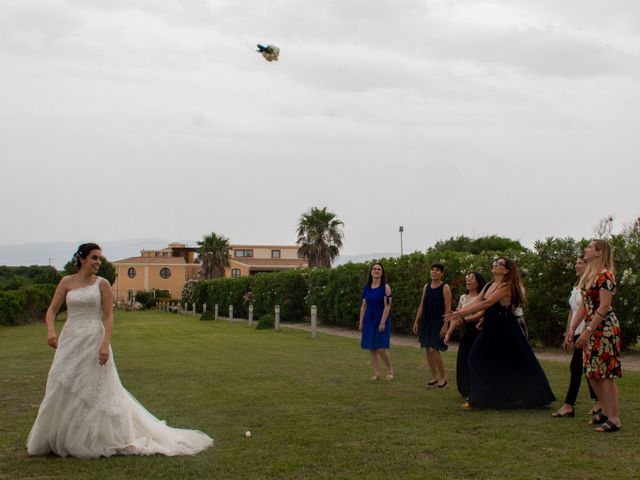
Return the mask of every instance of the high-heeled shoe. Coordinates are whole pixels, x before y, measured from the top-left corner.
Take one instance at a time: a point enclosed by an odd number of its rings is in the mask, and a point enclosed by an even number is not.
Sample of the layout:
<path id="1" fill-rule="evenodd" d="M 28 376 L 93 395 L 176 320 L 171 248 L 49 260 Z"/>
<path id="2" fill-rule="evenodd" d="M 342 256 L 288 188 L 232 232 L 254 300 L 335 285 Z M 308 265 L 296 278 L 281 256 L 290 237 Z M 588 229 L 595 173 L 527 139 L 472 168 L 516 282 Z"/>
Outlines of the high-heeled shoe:
<path id="1" fill-rule="evenodd" d="M 575 410 L 572 408 L 571 410 L 563 413 L 559 411 L 552 413 L 551 416 L 555 418 L 575 417 Z"/>
<path id="2" fill-rule="evenodd" d="M 591 425 L 601 425 L 608 421 L 608 416 L 607 416 L 600 411 L 596 413 L 592 416 L 592 420 L 588 423 Z"/>

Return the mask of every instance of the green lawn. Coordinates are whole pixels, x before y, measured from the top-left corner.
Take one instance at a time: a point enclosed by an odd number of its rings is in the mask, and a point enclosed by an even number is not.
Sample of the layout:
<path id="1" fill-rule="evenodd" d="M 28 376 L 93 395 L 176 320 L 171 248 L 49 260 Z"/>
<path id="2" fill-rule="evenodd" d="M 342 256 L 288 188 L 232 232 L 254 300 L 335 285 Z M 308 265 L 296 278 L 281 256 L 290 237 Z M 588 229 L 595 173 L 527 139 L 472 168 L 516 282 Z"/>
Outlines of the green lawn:
<path id="1" fill-rule="evenodd" d="M 53 351 L 46 346 L 44 325 L 0 328 L 0 479 L 239 478 L 430 478 L 617 479 L 640 478 L 640 373 L 627 373 L 619 382 L 623 428 L 618 434 L 597 434 L 586 424 L 589 405 L 586 392 L 582 390 L 575 419 L 551 419 L 549 410 L 464 412 L 454 384 L 444 390 L 426 390 L 423 353 L 414 348 L 392 348 L 397 376 L 392 383 L 371 384 L 367 356 L 353 339 L 321 335 L 313 341 L 307 332 L 285 329 L 280 332 L 258 331 L 240 323 L 202 322 L 189 316 L 153 312 L 131 313 L 118 311 L 112 344 L 122 383 L 147 409 L 173 426 L 200 429 L 215 438 L 216 446 L 194 457 L 118 457 L 84 460 L 53 457 L 28 458 L 24 445 L 41 400 Z M 568 365 L 542 362 L 558 398 L 563 396 L 568 380 Z M 455 354 L 444 354 L 450 377 L 454 381 Z M 244 431 L 251 430 L 252 438 L 245 438 Z"/>

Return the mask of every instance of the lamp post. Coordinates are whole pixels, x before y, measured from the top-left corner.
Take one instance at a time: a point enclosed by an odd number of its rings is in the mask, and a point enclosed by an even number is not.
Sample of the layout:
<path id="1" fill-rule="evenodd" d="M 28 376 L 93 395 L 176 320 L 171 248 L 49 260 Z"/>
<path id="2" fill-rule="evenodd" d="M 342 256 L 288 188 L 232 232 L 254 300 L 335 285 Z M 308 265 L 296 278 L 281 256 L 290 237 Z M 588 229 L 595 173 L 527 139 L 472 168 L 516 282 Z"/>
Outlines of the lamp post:
<path id="1" fill-rule="evenodd" d="M 403 234 L 404 228 L 403 226 L 399 226 L 400 242 L 401 252 L 401 256 L 403 256 Z"/>

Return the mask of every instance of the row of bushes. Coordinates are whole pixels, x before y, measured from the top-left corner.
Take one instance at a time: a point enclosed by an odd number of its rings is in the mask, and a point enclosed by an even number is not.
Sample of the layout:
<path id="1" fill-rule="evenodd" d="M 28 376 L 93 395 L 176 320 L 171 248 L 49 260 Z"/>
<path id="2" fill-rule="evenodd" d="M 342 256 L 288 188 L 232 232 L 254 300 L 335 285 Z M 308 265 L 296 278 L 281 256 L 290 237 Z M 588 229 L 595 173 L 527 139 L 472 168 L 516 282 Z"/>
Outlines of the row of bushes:
<path id="1" fill-rule="evenodd" d="M 47 284 L 38 284 L 36 285 L 26 285 L 16 290 L 12 290 L 0 291 L 0 325 L 14 325 L 43 319 L 55 291 L 56 286 Z"/>
<path id="2" fill-rule="evenodd" d="M 251 303 L 254 307 L 254 314 L 256 318 L 273 313 L 275 306 L 279 304 L 281 311 L 281 320 L 287 322 L 299 321 L 305 317 L 307 309 L 306 297 L 308 292 L 305 273 L 301 271 L 286 271 L 288 272 L 267 273 L 233 279 L 228 278 L 197 282 L 192 294 L 188 296 L 187 291 L 190 287 L 185 286 L 182 300 L 188 303 L 196 302 L 200 309 L 205 302 L 211 310 L 214 304 L 219 304 L 220 315 L 225 315 L 230 304 L 234 306 L 234 316 L 247 318 L 248 314 L 248 308 Z"/>
<path id="3" fill-rule="evenodd" d="M 536 243 L 532 252 L 516 248 L 510 251 L 470 253 L 433 248 L 424 253 L 413 253 L 399 258 L 379 259 L 385 268 L 387 280 L 393 291 L 393 305 L 392 312 L 394 332 L 410 333 L 424 284 L 429 281 L 430 264 L 437 262 L 445 264 L 445 280 L 451 287 L 455 303 L 464 291 L 464 275 L 475 270 L 490 279 L 491 261 L 500 254 L 516 259 L 528 292 L 525 316 L 532 340 L 545 346 L 558 346 L 561 342 L 568 314 L 567 297 L 576 280 L 573 268 L 576 257 L 586 244 L 586 240 L 550 238 Z M 211 309 L 217 302 L 222 316 L 230 305 L 234 305 L 235 316 L 246 317 L 249 304 L 253 303 L 256 318 L 272 312 L 275 305 L 280 304 L 282 321 L 301 321 L 307 316 L 311 305 L 318 306 L 318 315 L 323 324 L 355 328 L 357 324 L 361 292 L 368 275 L 369 263 L 351 263 L 331 269 L 322 268 L 263 274 L 235 279 L 219 279 L 197 282 L 193 288 L 191 297 L 183 300 L 201 305 L 206 302 Z M 616 253 L 616 268 L 618 288 L 614 306 L 621 323 L 624 345 L 634 345 L 640 335 L 640 322 L 635 321 L 640 311 L 640 284 L 636 283 L 636 273 L 640 256 L 640 235 L 626 234 L 611 237 Z"/>
<path id="4" fill-rule="evenodd" d="M 165 300 L 171 298 L 170 292 L 166 290 L 155 289 L 150 291 L 140 291 L 136 292 L 135 297 L 135 301 L 141 304 L 143 309 L 150 309 L 155 307 L 158 301 Z"/>

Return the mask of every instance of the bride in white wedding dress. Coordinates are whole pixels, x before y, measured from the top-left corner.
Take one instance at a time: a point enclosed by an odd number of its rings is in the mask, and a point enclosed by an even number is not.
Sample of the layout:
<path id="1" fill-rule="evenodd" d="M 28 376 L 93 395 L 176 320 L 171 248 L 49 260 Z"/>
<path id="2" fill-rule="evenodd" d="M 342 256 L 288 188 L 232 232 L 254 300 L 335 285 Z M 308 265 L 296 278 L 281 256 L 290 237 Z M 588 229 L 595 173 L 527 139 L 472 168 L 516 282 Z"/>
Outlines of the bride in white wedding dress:
<path id="1" fill-rule="evenodd" d="M 109 345 L 113 324 L 111 288 L 107 280 L 97 276 L 101 255 L 100 247 L 95 244 L 82 244 L 74 257 L 80 272 L 63 278 L 58 286 L 46 315 L 49 345 L 56 349 L 47 381 L 46 392 L 27 442 L 29 455 L 42 455 L 52 452 L 60 456 L 91 457 L 118 455 L 193 455 L 213 445 L 213 439 L 200 431 L 171 428 L 148 412 L 121 384 Z M 66 298 L 68 318 L 58 339 L 55 329 L 55 316 Z"/>

